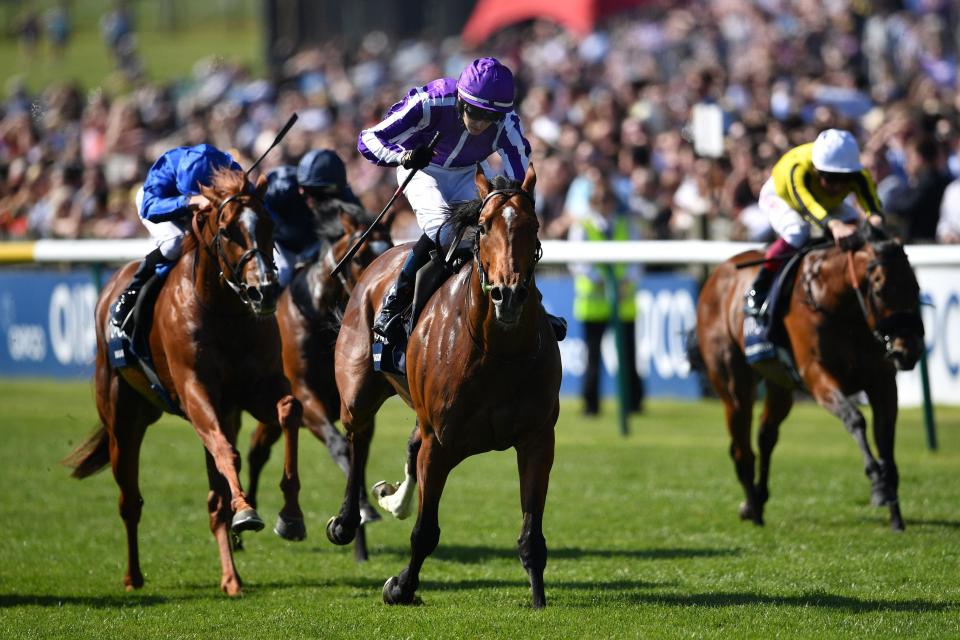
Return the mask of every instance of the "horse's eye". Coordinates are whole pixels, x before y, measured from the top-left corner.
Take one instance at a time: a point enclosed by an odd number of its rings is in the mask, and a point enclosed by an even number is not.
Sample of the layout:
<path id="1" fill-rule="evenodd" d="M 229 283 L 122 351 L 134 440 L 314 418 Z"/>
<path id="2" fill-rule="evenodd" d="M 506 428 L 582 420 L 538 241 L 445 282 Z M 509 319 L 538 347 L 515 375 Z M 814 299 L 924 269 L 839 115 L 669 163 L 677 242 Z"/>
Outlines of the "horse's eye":
<path id="1" fill-rule="evenodd" d="M 477 231 L 479 235 L 483 235 L 486 233 L 486 229 L 484 224 L 479 222 Z"/>

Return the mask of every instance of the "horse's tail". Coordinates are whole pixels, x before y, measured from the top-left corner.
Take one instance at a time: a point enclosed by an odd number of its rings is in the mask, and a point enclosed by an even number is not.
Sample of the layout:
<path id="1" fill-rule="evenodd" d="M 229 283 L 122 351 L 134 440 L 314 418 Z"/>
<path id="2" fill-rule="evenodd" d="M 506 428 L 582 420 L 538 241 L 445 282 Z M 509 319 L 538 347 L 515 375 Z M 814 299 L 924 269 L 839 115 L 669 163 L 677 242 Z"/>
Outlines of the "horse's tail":
<path id="1" fill-rule="evenodd" d="M 686 334 L 685 339 L 686 356 L 692 370 L 701 372 L 706 370 L 706 365 L 701 352 L 695 328 L 691 328 Z"/>
<path id="2" fill-rule="evenodd" d="M 102 426 L 95 432 L 82 444 L 64 458 L 61 462 L 66 466 L 73 468 L 72 477 L 80 479 L 90 476 L 101 470 L 110 463 L 109 438 L 106 427 Z"/>

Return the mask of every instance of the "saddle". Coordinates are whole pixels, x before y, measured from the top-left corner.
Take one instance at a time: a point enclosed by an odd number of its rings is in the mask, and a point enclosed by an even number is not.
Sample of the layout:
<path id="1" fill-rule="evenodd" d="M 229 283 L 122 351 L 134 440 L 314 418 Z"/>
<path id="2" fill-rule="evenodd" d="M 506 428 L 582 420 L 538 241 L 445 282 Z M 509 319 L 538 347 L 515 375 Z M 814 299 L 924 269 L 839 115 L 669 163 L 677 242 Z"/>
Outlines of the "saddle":
<path id="1" fill-rule="evenodd" d="M 151 389 L 164 409 L 172 413 L 183 416 L 183 412 L 179 405 L 175 403 L 157 375 L 153 364 L 149 346 L 149 337 L 157 298 L 166 278 L 154 273 L 140 289 L 127 325 L 134 325 L 126 334 L 120 329 L 118 320 L 114 318 L 108 319 L 109 335 L 108 355 L 111 366 L 118 369 L 138 367 L 146 377 Z"/>
<path id="2" fill-rule="evenodd" d="M 744 342 L 744 352 L 747 362 L 764 377 L 783 387 L 792 388 L 803 385 L 797 370 L 782 319 L 789 307 L 791 295 L 802 258 L 814 245 L 809 246 L 792 256 L 778 274 L 760 311 L 757 316 L 745 315 L 743 328 Z"/>
<path id="3" fill-rule="evenodd" d="M 400 315 L 399 321 L 404 325 L 404 341 L 396 344 L 383 342 L 376 334 L 372 349 L 374 369 L 382 372 L 405 376 L 406 354 L 407 340 L 412 332 L 420 315 L 432 296 L 449 277 L 459 271 L 464 265 L 472 260 L 472 237 L 468 240 L 461 236 L 451 247 L 446 256 L 442 256 L 438 248 L 430 252 L 430 258 L 425 265 L 418 270 L 415 279 L 413 301 Z"/>

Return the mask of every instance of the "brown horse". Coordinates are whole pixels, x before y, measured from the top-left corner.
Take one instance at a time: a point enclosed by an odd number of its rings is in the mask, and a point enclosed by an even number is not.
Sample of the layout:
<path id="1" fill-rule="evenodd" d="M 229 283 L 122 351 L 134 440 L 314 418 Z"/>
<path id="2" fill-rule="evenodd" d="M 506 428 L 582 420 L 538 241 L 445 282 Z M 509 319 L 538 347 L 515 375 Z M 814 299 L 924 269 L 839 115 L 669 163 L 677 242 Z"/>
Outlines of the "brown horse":
<path id="1" fill-rule="evenodd" d="M 374 372 L 372 364 L 371 328 L 379 303 L 404 258 L 406 246 L 389 251 L 367 268 L 350 299 L 336 346 L 336 378 L 341 394 L 341 416 L 351 448 L 351 470 L 341 511 L 327 525 L 327 535 L 336 545 L 350 542 L 360 521 L 358 501 L 363 480 L 362 471 L 378 408 L 390 395 L 399 394 L 416 412 L 421 443 L 417 457 L 417 478 L 420 494 L 418 517 L 411 536 L 412 557 L 407 567 L 384 585 L 383 598 L 387 604 L 411 604 L 415 599 L 421 565 L 439 542 L 438 506 L 448 474 L 463 458 L 491 450 L 516 449 L 520 477 L 523 523 L 518 544 L 522 566 L 528 571 L 534 607 L 545 607 L 543 573 L 546 562 L 546 545 L 542 530 L 542 518 L 554 453 L 554 426 L 558 417 L 561 364 L 555 335 L 540 304 L 533 273 L 541 253 L 532 197 L 536 176 L 531 165 L 522 184 L 496 177 L 492 187 L 478 167 L 476 177 L 479 199 L 457 208 L 450 220 L 456 230 L 476 226 L 472 264 L 447 280 L 426 304 L 411 335 L 406 352 L 406 378 Z"/>
<path id="2" fill-rule="evenodd" d="M 193 426 L 204 445 L 210 490 L 207 503 L 211 530 L 218 544 L 222 570 L 221 589 L 230 596 L 241 593 L 241 581 L 234 563 L 228 531 L 259 530 L 265 526 L 242 490 L 238 474 L 240 459 L 234 447 L 243 409 L 263 421 L 279 424 L 287 436 L 282 486 L 285 502 L 278 519 L 277 532 L 293 540 L 304 537 L 303 515 L 298 502 L 297 439 L 302 410 L 282 372 L 280 336 L 274 314 L 278 286 L 272 259 L 272 222 L 261 201 L 266 182 L 261 178 L 256 190 L 250 189 L 243 172 L 225 169 L 214 172 L 211 186 L 200 189 L 216 208 L 195 212 L 192 233 L 185 238 L 182 257 L 172 269 L 158 297 L 148 342 L 156 372 L 171 399 Z M 137 532 L 143 501 L 138 484 L 140 446 L 147 427 L 161 416 L 162 408 L 139 369 L 113 369 L 108 359 L 109 308 L 137 266 L 132 262 L 115 274 L 102 292 L 96 307 L 97 351 L 95 374 L 96 400 L 102 427 L 67 459 L 80 479 L 110 464 L 120 491 L 120 513 L 127 531 L 128 567 L 123 581 L 129 590 L 144 584 L 139 561 Z"/>
<path id="3" fill-rule="evenodd" d="M 801 382 L 819 404 L 842 421 L 859 446 L 872 487 L 872 502 L 877 506 L 888 505 L 892 529 L 904 529 L 898 501 L 898 472 L 894 457 L 894 437 L 898 407 L 895 371 L 913 369 L 923 346 L 918 283 L 899 241 L 869 242 L 854 253 L 841 251 L 833 246 L 812 250 L 802 258 L 795 285 L 784 307 L 783 326 Z M 720 265 L 707 280 L 701 292 L 697 310 L 696 343 L 691 345 L 692 362 L 699 350 L 709 381 L 725 406 L 727 426 L 731 441 L 730 453 L 746 498 L 740 509 L 740 517 L 763 525 L 763 510 L 769 496 L 768 486 L 771 454 L 778 438 L 779 426 L 792 409 L 793 389 L 768 381 L 758 436 L 760 454 L 759 477 L 755 483 L 755 457 L 751 447 L 752 408 L 759 375 L 745 360 L 743 332 L 743 295 L 755 276 L 756 268 L 737 268 L 738 263 L 758 262 L 758 252 L 745 252 Z M 878 455 L 875 459 L 867 442 L 865 417 L 848 397 L 862 391 L 866 393 L 873 411 L 874 435 Z"/>
<path id="4" fill-rule="evenodd" d="M 289 287 L 280 296 L 277 315 L 283 346 L 284 371 L 296 396 L 303 403 L 303 423 L 327 448 L 334 461 L 346 474 L 349 470 L 349 452 L 346 440 L 332 423 L 339 418 L 340 397 L 334 376 L 334 349 L 344 309 L 352 291 L 364 269 L 377 257 L 393 245 L 386 222 L 375 226 L 346 269 L 335 277 L 331 275 L 335 266 L 357 240 L 370 226 L 371 220 L 360 211 L 350 212 L 343 210 L 339 218 L 346 233 L 324 252 L 321 258 L 298 273 Z M 262 421 L 253 433 L 248 456 L 249 470 L 248 500 L 255 506 L 260 474 L 269 457 L 271 447 L 281 435 L 279 424 Z M 361 496 L 361 513 L 363 523 L 380 520 L 379 513 L 367 502 L 365 490 Z M 355 552 L 358 560 L 365 560 L 368 556 L 362 526 L 356 540 Z"/>

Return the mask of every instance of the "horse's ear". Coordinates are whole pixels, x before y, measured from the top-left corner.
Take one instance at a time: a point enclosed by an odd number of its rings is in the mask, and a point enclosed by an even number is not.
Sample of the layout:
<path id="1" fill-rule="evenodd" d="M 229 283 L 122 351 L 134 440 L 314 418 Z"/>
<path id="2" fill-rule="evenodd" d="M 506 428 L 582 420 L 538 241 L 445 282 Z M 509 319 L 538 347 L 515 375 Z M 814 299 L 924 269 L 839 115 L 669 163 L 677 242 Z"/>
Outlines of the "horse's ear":
<path id="1" fill-rule="evenodd" d="M 262 200 L 265 196 L 267 188 L 267 179 L 265 175 L 261 174 L 256 182 L 255 189 L 257 197 Z"/>
<path id="2" fill-rule="evenodd" d="M 355 232 L 357 228 L 353 218 L 349 215 L 347 211 L 342 208 L 339 211 L 339 220 L 346 234 L 349 235 Z"/>
<path id="3" fill-rule="evenodd" d="M 478 195 L 481 200 L 485 199 L 490 191 L 491 186 L 484 173 L 481 165 L 477 163 L 476 168 L 475 179 Z"/>
<path id="4" fill-rule="evenodd" d="M 212 187 L 202 184 L 199 185 L 200 189 L 200 194 L 207 198 L 211 203 L 218 202 L 220 198 L 218 196 L 216 190 Z"/>
<path id="5" fill-rule="evenodd" d="M 528 166 L 521 188 L 526 192 L 532 196 L 533 195 L 536 182 L 536 175 L 532 161 Z"/>

